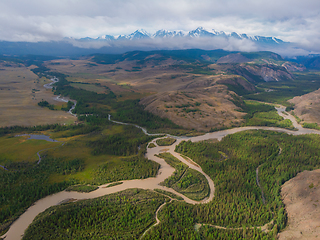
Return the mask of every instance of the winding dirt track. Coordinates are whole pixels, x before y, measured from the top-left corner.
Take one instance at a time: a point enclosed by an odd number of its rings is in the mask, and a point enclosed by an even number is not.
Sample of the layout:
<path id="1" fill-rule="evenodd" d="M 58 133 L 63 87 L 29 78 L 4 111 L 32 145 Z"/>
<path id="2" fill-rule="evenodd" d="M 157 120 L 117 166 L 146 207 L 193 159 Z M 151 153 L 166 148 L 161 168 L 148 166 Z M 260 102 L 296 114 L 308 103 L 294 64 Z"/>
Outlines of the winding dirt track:
<path id="1" fill-rule="evenodd" d="M 283 106 L 277 108 L 278 113 L 285 118 L 291 120 L 298 130 L 299 131 L 292 131 L 285 129 L 270 127 L 244 127 L 236 128 L 215 132 L 205 134 L 201 136 L 191 137 L 178 137 L 170 136 L 178 139 L 172 146 L 158 146 L 155 139 L 148 144 L 153 143 L 157 146 L 153 148 L 147 148 L 146 158 L 147 158 L 160 164 L 160 168 L 156 177 L 145 179 L 130 180 L 122 181 L 123 184 L 107 188 L 106 187 L 111 183 L 100 186 L 96 191 L 88 193 L 69 192 L 64 191 L 51 195 L 37 201 L 20 216 L 11 226 L 8 232 L 1 237 L 6 237 L 6 240 L 14 240 L 21 239 L 24 232 L 38 214 L 44 211 L 49 207 L 60 204 L 67 199 L 73 199 L 77 200 L 97 198 L 98 197 L 132 188 L 148 189 L 152 190 L 156 188 L 171 192 L 183 198 L 185 202 L 192 204 L 207 203 L 213 200 L 215 188 L 212 179 L 202 171 L 201 167 L 189 160 L 189 162 L 174 151 L 176 145 L 177 145 L 184 140 L 190 140 L 193 142 L 212 139 L 218 139 L 219 141 L 225 136 L 242 131 L 251 130 L 256 130 L 260 129 L 273 131 L 284 132 L 292 135 L 311 134 L 311 133 L 320 134 L 320 131 L 308 129 L 304 129 L 298 124 L 293 116 L 284 114 L 283 113 L 285 109 Z M 162 159 L 155 156 L 155 155 L 165 151 L 167 151 L 191 168 L 196 170 L 203 174 L 208 181 L 210 189 L 210 195 L 201 201 L 195 201 L 190 199 L 170 188 L 159 185 L 162 182 L 167 178 L 172 175 L 175 169 L 170 166 Z M 144 133 L 148 134 L 146 129 L 136 125 L 130 124 L 140 128 Z M 120 124 L 127 124 L 115 121 L 114 121 L 113 122 Z"/>

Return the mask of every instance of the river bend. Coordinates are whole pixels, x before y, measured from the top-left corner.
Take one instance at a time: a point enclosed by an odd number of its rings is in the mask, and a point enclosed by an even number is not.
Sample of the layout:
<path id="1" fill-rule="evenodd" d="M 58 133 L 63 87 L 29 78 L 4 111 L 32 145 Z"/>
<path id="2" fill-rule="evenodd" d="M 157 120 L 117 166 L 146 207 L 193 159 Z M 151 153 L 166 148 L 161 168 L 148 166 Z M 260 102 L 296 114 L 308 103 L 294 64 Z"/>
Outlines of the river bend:
<path id="1" fill-rule="evenodd" d="M 180 154 L 175 152 L 175 146 L 184 140 L 189 140 L 195 142 L 212 139 L 218 139 L 219 141 L 225 136 L 239 132 L 249 130 L 260 130 L 258 129 L 282 132 L 293 135 L 310 134 L 320 134 L 320 131 L 311 129 L 304 129 L 297 123 L 295 118 L 289 114 L 284 114 L 285 110 L 285 107 L 281 106 L 276 108 L 279 115 L 292 121 L 297 130 L 295 131 L 273 127 L 256 127 L 252 126 L 229 129 L 205 134 L 201 136 L 189 137 L 180 137 L 170 136 L 178 139 L 172 146 L 158 146 L 155 139 L 148 144 L 153 143 L 157 146 L 153 148 L 147 148 L 146 156 L 147 158 L 160 164 L 160 167 L 156 177 L 144 179 L 129 180 L 121 181 L 122 184 L 107 188 L 105 187 L 112 183 L 109 183 L 101 186 L 95 191 L 88 193 L 71 192 L 63 191 L 46 197 L 37 201 L 22 214 L 10 227 L 7 233 L 0 237 L 6 237 L 6 240 L 17 240 L 22 238 L 24 232 L 38 214 L 44 211 L 49 207 L 60 204 L 69 199 L 81 200 L 84 199 L 91 199 L 132 188 L 148 189 L 152 190 L 156 188 L 171 192 L 183 198 L 185 202 L 192 204 L 206 203 L 213 200 L 215 188 L 212 179 L 202 171 L 201 167 L 194 163 L 183 158 Z M 159 184 L 172 175 L 175 169 L 165 162 L 165 160 L 154 156 L 162 152 L 168 152 L 170 153 L 191 168 L 196 170 L 204 175 L 209 183 L 210 191 L 209 196 L 201 201 L 195 201 L 190 199 L 170 188 L 159 185 Z M 134 124 L 130 124 L 114 121 L 111 120 L 109 115 L 109 121 L 120 124 L 133 125 L 141 129 L 144 133 L 149 135 L 146 129 Z M 167 134 L 158 134 L 162 136 Z"/>

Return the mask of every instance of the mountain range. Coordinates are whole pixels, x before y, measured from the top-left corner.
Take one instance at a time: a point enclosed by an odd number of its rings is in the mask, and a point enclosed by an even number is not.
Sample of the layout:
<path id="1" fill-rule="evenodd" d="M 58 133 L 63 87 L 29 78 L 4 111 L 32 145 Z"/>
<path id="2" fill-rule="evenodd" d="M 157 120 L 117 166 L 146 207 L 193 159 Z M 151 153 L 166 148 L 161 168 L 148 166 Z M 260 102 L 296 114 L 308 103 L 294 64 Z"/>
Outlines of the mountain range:
<path id="1" fill-rule="evenodd" d="M 202 27 L 198 27 L 197 29 L 189 31 L 178 31 L 158 30 L 153 35 L 144 30 L 137 30 L 131 34 L 114 36 L 112 35 L 105 35 L 95 38 L 87 37 L 78 39 L 74 38 L 65 38 L 59 41 L 39 42 L 18 42 L 0 41 L 0 55 L 39 55 L 69 57 L 76 57 L 84 55 L 97 54 L 121 54 L 130 51 L 174 50 L 187 49 L 199 49 L 210 50 L 221 49 L 229 51 L 255 52 L 258 51 L 272 51 L 284 56 L 288 56 L 293 57 L 301 55 L 306 55 L 310 52 L 305 51 L 297 48 L 294 43 L 286 42 L 276 37 L 254 36 L 250 36 L 246 34 L 240 34 L 235 32 L 229 33 L 221 31 L 207 30 Z"/>
<path id="2" fill-rule="evenodd" d="M 133 41 L 135 40 L 158 39 L 174 39 L 183 38 L 187 39 L 204 38 L 221 38 L 228 39 L 233 38 L 239 40 L 248 40 L 256 43 L 263 44 L 271 44 L 275 45 L 284 44 L 285 42 L 280 39 L 274 37 L 256 36 L 250 36 L 246 34 L 239 34 L 235 32 L 230 33 L 226 33 L 222 31 L 207 30 L 202 27 L 198 27 L 197 29 L 188 32 L 178 31 L 170 31 L 162 29 L 157 31 L 153 34 L 151 34 L 146 31 L 142 29 L 136 31 L 130 34 L 126 35 L 120 35 L 116 36 L 110 35 L 104 35 L 100 37 L 96 38 L 92 38 L 88 37 L 84 38 L 76 39 L 73 40 L 82 41 L 110 41 L 108 42 L 117 41 L 129 40 Z"/>

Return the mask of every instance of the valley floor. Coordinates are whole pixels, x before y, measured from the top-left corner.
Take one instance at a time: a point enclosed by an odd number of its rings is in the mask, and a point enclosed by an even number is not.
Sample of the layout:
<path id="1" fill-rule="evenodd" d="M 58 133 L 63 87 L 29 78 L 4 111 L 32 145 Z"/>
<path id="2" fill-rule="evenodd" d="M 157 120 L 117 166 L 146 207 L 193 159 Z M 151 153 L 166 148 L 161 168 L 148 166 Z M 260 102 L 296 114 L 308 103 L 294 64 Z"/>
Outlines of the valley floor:
<path id="1" fill-rule="evenodd" d="M 95 198 L 108 194 L 114 193 L 128 189 L 133 188 L 151 189 L 152 190 L 158 188 L 175 194 L 183 198 L 185 202 L 192 204 L 207 203 L 211 201 L 214 197 L 215 188 L 212 179 L 205 173 L 204 173 L 199 165 L 195 163 L 191 160 L 187 160 L 175 151 L 175 147 L 184 140 L 190 140 L 194 142 L 213 139 L 218 139 L 219 141 L 224 137 L 230 134 L 248 130 L 255 130 L 257 129 L 284 132 L 293 135 L 298 135 L 311 133 L 320 134 L 320 131 L 308 129 L 303 129 L 299 127 L 297 131 L 293 131 L 285 129 L 270 127 L 240 127 L 242 128 L 237 128 L 214 132 L 205 134 L 205 135 L 188 138 L 171 136 L 178 140 L 170 146 L 158 146 L 155 139 L 151 142 L 155 147 L 147 149 L 146 157 L 160 164 L 160 168 L 157 177 L 140 180 L 132 180 L 122 181 L 122 184 L 107 188 L 106 188 L 109 184 L 100 186 L 98 190 L 88 193 L 67 192 L 65 191 L 49 196 L 36 202 L 23 214 L 13 223 L 8 232 L 1 237 L 6 237 L 6 239 L 20 239 L 25 230 L 37 215 L 51 206 L 59 204 L 69 200 L 70 199 L 75 200 Z M 206 198 L 200 201 L 195 201 L 190 199 L 170 188 L 159 185 L 159 184 L 172 175 L 175 170 L 162 159 L 157 157 L 156 155 L 163 152 L 168 152 L 185 164 L 190 168 L 194 169 L 204 175 L 208 182 L 210 187 L 210 195 Z M 291 120 L 295 126 L 299 126 L 293 117 L 288 114 L 283 114 L 284 110 L 284 106 L 277 109 L 278 113 Z M 299 221 L 297 217 L 294 221 Z"/>

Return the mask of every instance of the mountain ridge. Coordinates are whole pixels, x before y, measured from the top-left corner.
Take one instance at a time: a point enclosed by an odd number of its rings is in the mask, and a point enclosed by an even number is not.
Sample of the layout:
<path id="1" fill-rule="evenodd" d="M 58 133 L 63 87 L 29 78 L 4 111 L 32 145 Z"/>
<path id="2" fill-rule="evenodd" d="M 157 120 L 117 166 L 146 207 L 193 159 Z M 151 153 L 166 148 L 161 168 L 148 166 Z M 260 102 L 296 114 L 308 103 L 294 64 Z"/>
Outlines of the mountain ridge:
<path id="1" fill-rule="evenodd" d="M 287 43 L 282 40 L 276 37 L 254 36 L 248 35 L 244 33 L 240 34 L 235 32 L 229 33 L 222 31 L 217 31 L 213 29 L 209 30 L 202 27 L 199 27 L 194 30 L 188 32 L 184 32 L 180 30 L 171 31 L 164 29 L 157 30 L 154 34 L 152 34 L 143 29 L 139 29 L 132 33 L 127 35 L 121 35 L 117 36 L 109 35 L 104 35 L 97 38 L 93 38 L 87 37 L 78 39 L 74 38 L 65 38 L 68 39 L 72 39 L 78 41 L 106 41 L 129 40 L 154 39 L 165 38 L 167 39 L 172 38 L 202 38 L 207 37 L 209 38 L 218 37 L 227 39 L 232 38 L 240 40 L 247 40 L 259 43 L 280 44 Z"/>

